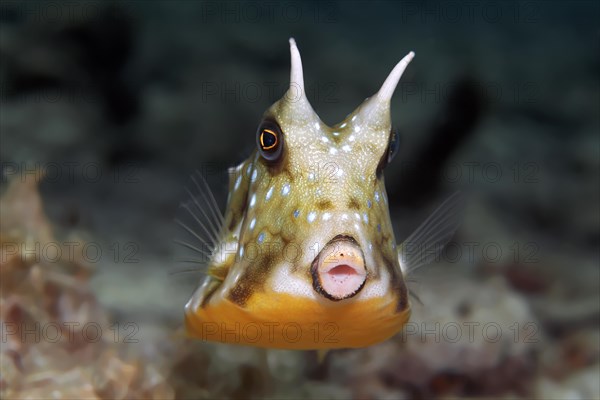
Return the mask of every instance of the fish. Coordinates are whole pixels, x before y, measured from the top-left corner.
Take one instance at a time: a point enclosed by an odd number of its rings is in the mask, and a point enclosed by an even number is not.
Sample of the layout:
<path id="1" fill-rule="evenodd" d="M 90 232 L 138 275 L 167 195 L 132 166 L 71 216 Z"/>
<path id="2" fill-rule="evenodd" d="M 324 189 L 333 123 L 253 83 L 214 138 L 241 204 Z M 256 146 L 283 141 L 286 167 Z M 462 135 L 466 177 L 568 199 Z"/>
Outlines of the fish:
<path id="1" fill-rule="evenodd" d="M 197 226 L 178 221 L 181 226 L 202 244 L 179 243 L 206 256 L 205 276 L 184 307 L 185 335 L 200 340 L 269 348 L 328 351 L 332 349 L 366 347 L 385 341 L 401 331 L 412 313 L 406 274 L 435 259 L 458 227 L 459 194 L 452 195 L 398 247 L 391 222 L 383 173 L 398 151 L 399 137 L 391 122 L 391 99 L 402 75 L 414 56 L 412 50 L 395 66 L 377 93 L 367 99 L 341 122 L 332 126 L 325 124 L 314 111 L 305 94 L 302 62 L 295 39 L 289 39 L 291 59 L 290 85 L 285 95 L 264 112 L 255 135 L 256 147 L 245 161 L 229 170 L 228 197 L 223 215 L 203 174 L 191 177 L 199 194 L 190 193 L 191 201 L 182 205 Z"/>

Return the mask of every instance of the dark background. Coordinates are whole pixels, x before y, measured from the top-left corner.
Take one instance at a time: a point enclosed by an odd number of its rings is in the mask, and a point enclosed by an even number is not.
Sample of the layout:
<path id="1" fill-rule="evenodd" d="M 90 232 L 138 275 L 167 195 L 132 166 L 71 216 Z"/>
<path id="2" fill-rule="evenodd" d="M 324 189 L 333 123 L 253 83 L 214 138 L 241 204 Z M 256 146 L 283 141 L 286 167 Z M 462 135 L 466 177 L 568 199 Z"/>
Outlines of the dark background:
<path id="1" fill-rule="evenodd" d="M 5 181 L 40 168 L 47 170 L 41 188 L 47 212 L 62 236 L 73 232 L 100 243 L 104 251 L 92 282 L 99 298 L 117 320 L 136 320 L 150 332 L 173 329 L 181 323 L 182 307 L 200 278 L 167 274 L 177 267 L 172 239 L 179 234 L 173 222 L 192 171 L 205 171 L 222 205 L 225 198 L 226 168 L 240 162 L 254 148 L 255 130 L 263 111 L 286 91 L 289 80 L 289 37 L 295 37 L 302 55 L 308 98 L 323 120 L 332 126 L 377 90 L 397 61 L 412 49 L 416 54 L 393 98 L 392 118 L 401 135 L 400 153 L 386 171 L 387 191 L 399 243 L 453 190 L 462 190 L 469 200 L 468 214 L 455 240 L 462 253 L 423 273 L 434 281 L 457 282 L 444 301 L 460 305 L 469 290 L 502 284 L 501 299 L 518 299 L 517 312 L 486 309 L 481 313 L 509 321 L 521 311 L 539 327 L 540 343 L 523 352 L 530 355 L 523 380 L 499 378 L 498 390 L 456 388 L 455 394 L 522 393 L 563 397 L 572 389 L 585 396 L 597 390 L 592 378 L 598 369 L 599 221 L 600 9 L 597 2 L 477 1 L 464 3 L 443 1 L 217 2 L 174 1 L 75 2 L 2 2 L 0 18 L 1 158 Z M 435 393 L 436 378 L 423 382 L 381 372 L 400 368 L 397 364 L 374 369 L 389 397 L 399 393 Z M 294 378 L 306 385 L 345 385 L 335 372 L 335 359 L 313 376 L 300 367 Z M 575 347 L 591 358 L 555 376 L 546 366 L 559 361 L 565 346 Z M 455 389 L 455 375 L 473 377 L 459 365 L 443 383 Z M 353 389 L 353 396 L 377 396 L 376 392 Z M 421 283 L 423 296 L 440 290 Z M 493 362 L 488 367 L 491 375 L 502 376 Z M 543 353 L 560 354 L 544 364 Z M 435 310 L 440 304 L 434 299 L 424 309 Z M 309 398 L 328 391 L 307 391 Z M 481 306 L 474 293 L 471 308 Z M 227 361 L 236 366 L 236 355 Z"/>

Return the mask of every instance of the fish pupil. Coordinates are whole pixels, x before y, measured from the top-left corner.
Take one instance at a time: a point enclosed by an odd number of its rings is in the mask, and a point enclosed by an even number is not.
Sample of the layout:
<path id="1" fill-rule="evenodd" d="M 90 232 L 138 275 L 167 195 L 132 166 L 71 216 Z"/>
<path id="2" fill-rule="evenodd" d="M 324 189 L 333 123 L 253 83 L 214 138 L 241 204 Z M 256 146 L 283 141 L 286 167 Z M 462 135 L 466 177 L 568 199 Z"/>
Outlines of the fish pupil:
<path id="1" fill-rule="evenodd" d="M 277 139 L 274 133 L 270 131 L 266 130 L 264 130 L 262 136 L 262 140 L 263 148 L 266 150 L 271 148 L 276 144 L 277 140 Z"/>

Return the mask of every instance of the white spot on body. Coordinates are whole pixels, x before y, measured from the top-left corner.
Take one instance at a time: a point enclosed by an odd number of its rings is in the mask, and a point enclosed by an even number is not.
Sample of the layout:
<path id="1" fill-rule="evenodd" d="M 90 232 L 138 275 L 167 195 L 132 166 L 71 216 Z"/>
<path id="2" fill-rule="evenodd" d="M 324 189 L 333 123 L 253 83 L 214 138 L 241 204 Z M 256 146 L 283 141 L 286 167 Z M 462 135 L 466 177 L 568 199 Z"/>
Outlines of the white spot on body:
<path id="1" fill-rule="evenodd" d="M 337 154 L 338 150 L 336 148 L 332 147 L 330 147 L 329 152 L 329 153 L 333 155 Z"/>
<path id="2" fill-rule="evenodd" d="M 374 197 L 376 202 L 379 202 L 380 200 L 380 196 L 378 191 L 375 191 Z"/>
<path id="3" fill-rule="evenodd" d="M 331 218 L 331 214 L 329 212 L 325 212 L 322 217 L 323 221 L 327 221 Z"/>
<path id="4" fill-rule="evenodd" d="M 249 229 L 252 230 L 254 229 L 256 222 L 256 218 L 253 218 L 250 223 L 249 225 Z"/>
<path id="5" fill-rule="evenodd" d="M 338 137 L 340 133 L 336 131 L 332 133 L 333 135 L 337 137 L 337 135 Z"/>
<path id="6" fill-rule="evenodd" d="M 251 197 L 251 198 L 250 202 L 249 207 L 253 207 L 256 203 L 256 194 L 253 194 Z"/>
<path id="7" fill-rule="evenodd" d="M 351 147 L 348 145 L 344 145 L 342 148 L 342 150 L 346 152 L 350 152 L 351 151 Z"/>
<path id="8" fill-rule="evenodd" d="M 320 129 L 320 125 L 319 122 L 315 122 L 315 127 L 316 129 Z"/>
<path id="9" fill-rule="evenodd" d="M 348 124 L 344 122 L 344 123 L 340 125 L 340 128 L 345 128 L 347 125 Z"/>
<path id="10" fill-rule="evenodd" d="M 316 212 L 312 211 L 308 214 L 307 219 L 307 220 L 310 224 L 311 223 L 315 220 L 316 216 Z"/>
<path id="11" fill-rule="evenodd" d="M 354 129 L 355 132 L 360 132 L 361 128 L 360 126 L 355 126 Z"/>
<path id="12" fill-rule="evenodd" d="M 357 115 L 354 115 L 351 120 L 351 121 L 355 121 L 357 117 Z"/>
<path id="13" fill-rule="evenodd" d="M 270 199 L 272 196 L 274 188 L 275 187 L 271 186 L 268 191 L 265 197 L 265 198 L 266 201 L 270 200 Z"/>
<path id="14" fill-rule="evenodd" d="M 315 179 L 315 174 L 311 172 L 312 173 L 309 173 L 308 178 L 311 182 L 312 181 Z"/>
<path id="15" fill-rule="evenodd" d="M 235 182 L 234 189 L 235 190 L 237 190 L 239 187 L 241 183 L 242 176 L 240 176 L 242 175 L 238 176 Z"/>
<path id="16" fill-rule="evenodd" d="M 281 192 L 282 196 L 287 196 L 289 194 L 290 190 L 290 186 L 289 184 L 285 184 L 282 189 Z"/>
<path id="17" fill-rule="evenodd" d="M 369 220 L 368 214 L 366 212 L 364 213 L 363 214 L 363 222 L 366 224 L 368 224 Z"/>
<path id="18" fill-rule="evenodd" d="M 354 135 L 350 135 L 348 138 L 348 139 L 350 142 L 354 142 L 356 138 L 355 137 Z"/>
<path id="19" fill-rule="evenodd" d="M 339 177 L 341 177 L 344 173 L 343 169 L 339 168 L 341 169 L 339 169 L 336 171 L 336 175 Z"/>
<path id="20" fill-rule="evenodd" d="M 258 173 L 257 169 L 254 169 L 252 173 L 251 180 L 251 182 L 255 182 L 257 178 L 258 174 Z"/>
<path id="21" fill-rule="evenodd" d="M 329 139 L 327 137 L 323 136 L 322 135 L 321 139 L 324 143 L 328 143 L 329 141 Z"/>

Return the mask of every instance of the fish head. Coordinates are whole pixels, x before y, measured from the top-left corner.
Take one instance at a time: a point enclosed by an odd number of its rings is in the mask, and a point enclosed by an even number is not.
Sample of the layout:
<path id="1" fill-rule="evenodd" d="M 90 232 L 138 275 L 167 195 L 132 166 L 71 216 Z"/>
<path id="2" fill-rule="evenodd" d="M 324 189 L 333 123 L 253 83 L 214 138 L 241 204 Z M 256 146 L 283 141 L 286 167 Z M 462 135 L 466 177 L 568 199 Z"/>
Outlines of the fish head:
<path id="1" fill-rule="evenodd" d="M 271 347 L 307 349 L 366 346 L 386 339 L 399 331 L 410 315 L 407 291 L 399 264 L 396 243 L 390 218 L 383 171 L 397 150 L 398 138 L 391 125 L 390 100 L 400 76 L 413 56 L 412 52 L 397 65 L 379 91 L 338 124 L 329 127 L 318 117 L 305 96 L 301 61 L 295 42 L 291 39 L 292 70 L 290 87 L 286 94 L 265 112 L 256 132 L 256 149 L 250 157 L 236 168 L 230 170 L 230 194 L 222 230 L 209 269 L 209 276 L 185 307 L 188 332 L 203 339 Z M 250 326 L 258 333 L 256 343 L 244 336 L 243 328 Z M 286 333 L 291 327 L 301 337 L 291 341 Z"/>

